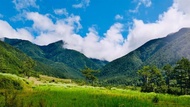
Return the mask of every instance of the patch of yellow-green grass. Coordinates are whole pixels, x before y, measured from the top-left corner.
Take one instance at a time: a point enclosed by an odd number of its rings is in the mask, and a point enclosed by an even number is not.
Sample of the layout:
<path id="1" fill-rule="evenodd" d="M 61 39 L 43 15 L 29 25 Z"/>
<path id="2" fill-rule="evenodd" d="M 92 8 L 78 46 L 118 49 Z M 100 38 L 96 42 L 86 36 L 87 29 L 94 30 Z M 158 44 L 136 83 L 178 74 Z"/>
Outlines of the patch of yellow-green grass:
<path id="1" fill-rule="evenodd" d="M 49 76 L 44 75 L 40 75 L 40 76 L 39 80 L 43 82 L 49 82 L 62 83 L 71 83 L 72 82 L 71 79 L 65 79 L 57 78 Z"/>
<path id="2" fill-rule="evenodd" d="M 72 83 L 58 83 L 54 82 L 48 83 L 50 82 L 44 83 L 42 81 L 42 84 L 38 85 L 33 84 L 33 87 L 28 87 L 28 90 L 5 90 L 4 92 L 0 92 L 0 107 L 7 106 L 12 106 L 12 105 L 20 107 L 155 107 L 189 107 L 190 103 L 190 96 L 187 95 L 183 96 L 175 96 L 166 94 L 146 93 L 142 93 L 138 91 L 129 90 L 123 89 L 119 89 L 114 87 L 109 89 L 103 88 L 105 87 L 82 86 L 77 85 Z M 7 77 L 13 78 L 16 80 L 22 81 L 25 85 L 27 81 L 31 81 L 26 79 L 18 77 L 14 75 L 8 74 L 0 74 L 0 75 L 4 75 Z M 50 77 L 45 77 L 46 79 Z"/>
<path id="3" fill-rule="evenodd" d="M 40 106 L 49 107 L 152 107 L 156 106 L 161 107 L 189 107 L 190 103 L 190 97 L 188 96 L 176 96 L 160 94 L 150 93 L 143 93 L 136 91 L 127 90 L 119 89 L 109 90 L 104 88 L 98 87 L 94 87 L 82 86 L 84 87 L 79 86 L 71 87 L 67 87 L 52 85 L 53 86 L 49 85 L 45 86 L 36 86 L 32 92 L 23 92 L 18 95 L 19 100 L 18 101 L 23 104 L 24 107 L 28 107 L 29 104 L 32 107 Z M 153 102 L 152 100 L 155 96 L 158 97 L 159 102 Z"/>
<path id="4" fill-rule="evenodd" d="M 0 89 L 12 89 L 21 90 L 30 88 L 30 84 L 28 80 L 25 78 L 23 78 L 13 74 L 4 73 L 0 73 Z"/>

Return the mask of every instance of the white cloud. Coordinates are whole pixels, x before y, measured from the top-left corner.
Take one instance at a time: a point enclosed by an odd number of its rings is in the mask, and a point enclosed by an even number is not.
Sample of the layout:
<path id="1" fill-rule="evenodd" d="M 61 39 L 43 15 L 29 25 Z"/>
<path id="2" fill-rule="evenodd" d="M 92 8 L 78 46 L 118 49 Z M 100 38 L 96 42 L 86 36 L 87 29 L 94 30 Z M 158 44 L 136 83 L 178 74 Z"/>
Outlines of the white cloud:
<path id="1" fill-rule="evenodd" d="M 13 2 L 15 6 L 15 7 L 19 12 L 21 9 L 25 9 L 29 7 L 39 8 L 40 7 L 36 4 L 36 0 L 13 0 Z"/>
<path id="2" fill-rule="evenodd" d="M 6 37 L 9 38 L 16 38 L 20 39 L 33 41 L 33 36 L 29 33 L 31 32 L 29 32 L 24 28 L 17 29 L 13 29 L 9 24 L 10 23 L 5 22 L 7 21 L 0 20 L 0 30 L 1 34 L 0 32 L 0 38 Z"/>
<path id="3" fill-rule="evenodd" d="M 115 16 L 115 20 L 122 20 L 123 18 L 124 17 L 118 14 Z"/>
<path id="4" fill-rule="evenodd" d="M 190 7 L 189 9 L 190 0 L 174 0 L 174 2 L 176 6 L 179 10 L 179 11 L 183 11 L 185 13 L 190 13 Z"/>
<path id="5" fill-rule="evenodd" d="M 75 4 L 71 6 L 74 8 L 85 8 L 89 6 L 90 4 L 90 0 L 82 0 L 79 4 Z"/>
<path id="6" fill-rule="evenodd" d="M 128 11 L 132 13 L 137 13 L 138 12 L 140 7 L 143 5 L 146 7 L 150 7 L 152 4 L 151 0 L 134 0 L 132 1 L 136 3 L 137 1 L 137 7 L 136 5 L 135 9 L 131 10 Z"/>
<path id="7" fill-rule="evenodd" d="M 52 21 L 48 16 L 44 15 L 40 15 L 39 13 L 35 12 L 30 12 L 26 14 L 26 18 L 29 20 L 32 20 L 34 22 L 33 27 L 35 30 L 44 31 L 52 31 L 54 27 L 54 25 Z"/>
<path id="8" fill-rule="evenodd" d="M 190 27 L 190 22 L 189 20 L 190 16 L 190 12 L 181 11 L 181 8 L 174 3 L 174 5 L 167 10 L 167 11 L 160 15 L 157 21 L 153 23 L 145 23 L 141 20 L 134 19 L 134 23 L 133 26 L 130 31 L 125 45 L 128 47 L 129 51 L 133 50 L 140 46 L 146 42 L 152 39 L 159 38 L 163 37 L 171 33 L 175 32 L 184 27 Z M 185 2 L 184 0 L 182 1 Z M 184 6 L 183 8 L 185 8 Z"/>
<path id="9" fill-rule="evenodd" d="M 141 0 L 138 2 L 142 3 L 145 7 L 150 7 L 152 4 L 151 0 Z"/>
<path id="10" fill-rule="evenodd" d="M 63 15 L 68 16 L 68 12 L 67 12 L 66 8 L 61 8 L 63 9 L 56 9 L 55 8 L 54 13 L 58 15 Z"/>
<path id="11" fill-rule="evenodd" d="M 136 9 L 130 10 L 128 11 L 132 13 L 137 13 L 139 10 L 140 5 L 141 7 L 141 3 L 138 3 L 136 7 L 134 8 Z"/>
<path id="12" fill-rule="evenodd" d="M 124 53 L 125 55 L 125 51 L 123 50 L 123 46 L 122 46 L 124 39 L 121 33 L 123 30 L 123 25 L 120 23 L 115 23 L 115 24 L 111 26 L 109 30 L 105 33 L 103 38 L 100 38 L 100 37 L 97 32 L 94 28 L 90 28 L 89 31 L 89 33 L 87 33 L 85 38 L 83 40 L 81 52 L 85 54 L 87 56 L 92 58 L 96 58 L 104 60 L 106 60 L 110 61 L 116 58 L 121 57 Z M 66 47 L 69 48 L 69 45 Z M 80 51 L 79 49 L 78 51 Z"/>
<path id="13" fill-rule="evenodd" d="M 75 39 L 82 38 L 74 33 L 78 31 L 78 30 L 82 28 L 82 27 L 79 21 L 80 21 L 80 17 L 78 16 L 71 15 L 64 19 L 58 19 L 54 24 L 53 22 L 47 15 L 43 15 L 36 12 L 29 12 L 26 17 L 28 20 L 32 20 L 33 21 L 33 25 L 32 28 L 39 34 L 34 41 L 36 43 L 42 45 L 46 45 L 53 42 L 60 40 L 63 40 L 69 43 L 78 41 Z"/>

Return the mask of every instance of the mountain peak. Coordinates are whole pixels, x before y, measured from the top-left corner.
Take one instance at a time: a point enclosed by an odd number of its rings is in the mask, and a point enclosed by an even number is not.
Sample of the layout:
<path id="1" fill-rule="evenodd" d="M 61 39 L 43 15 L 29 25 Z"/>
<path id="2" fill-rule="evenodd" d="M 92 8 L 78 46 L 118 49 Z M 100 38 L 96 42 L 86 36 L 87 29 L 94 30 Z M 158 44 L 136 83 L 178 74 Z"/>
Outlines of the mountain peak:
<path id="1" fill-rule="evenodd" d="M 65 48 L 62 46 L 66 43 L 62 40 L 59 40 L 59 41 L 51 43 L 47 45 L 42 46 L 40 47 L 47 48 L 52 48 L 50 49 L 55 48 L 53 49 L 57 48 L 55 49 L 60 48 Z"/>
<path id="2" fill-rule="evenodd" d="M 66 43 L 62 40 L 61 40 L 54 42 L 47 45 L 48 46 L 53 46 L 51 45 L 55 46 L 53 45 L 58 46 L 62 46 Z"/>

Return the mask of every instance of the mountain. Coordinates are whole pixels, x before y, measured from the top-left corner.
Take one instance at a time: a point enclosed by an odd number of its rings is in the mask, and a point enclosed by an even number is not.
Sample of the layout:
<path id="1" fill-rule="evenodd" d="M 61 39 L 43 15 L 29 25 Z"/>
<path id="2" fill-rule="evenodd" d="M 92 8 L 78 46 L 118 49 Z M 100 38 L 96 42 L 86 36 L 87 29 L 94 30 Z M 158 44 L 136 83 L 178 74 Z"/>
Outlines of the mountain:
<path id="1" fill-rule="evenodd" d="M 82 75 L 80 71 L 82 69 L 86 66 L 93 69 L 99 69 L 100 67 L 99 65 L 95 63 L 84 55 L 74 50 L 67 49 L 63 48 L 64 42 L 62 41 L 58 41 L 54 43 L 52 43 L 46 46 L 39 46 L 28 41 L 24 40 L 15 39 L 11 39 L 5 38 L 4 41 L 5 42 L 22 51 L 32 58 L 38 62 L 37 66 L 35 69 L 35 70 L 40 71 L 48 75 L 65 78 L 82 78 Z"/>
<path id="2" fill-rule="evenodd" d="M 77 51 L 63 48 L 64 42 L 62 41 L 57 41 L 59 42 L 52 43 L 46 46 L 41 46 L 40 48 L 42 49 L 45 54 L 45 56 L 46 58 L 51 60 L 55 62 L 62 62 L 68 66 L 77 70 L 81 70 L 82 69 L 86 66 L 93 69 L 99 69 L 100 67 L 91 60 L 88 58 L 83 54 Z"/>
<path id="3" fill-rule="evenodd" d="M 109 63 L 108 61 L 104 60 L 95 59 L 91 58 L 92 61 L 101 67 L 102 67 Z"/>
<path id="4" fill-rule="evenodd" d="M 25 62 L 29 60 L 33 61 L 32 59 L 25 54 L 19 50 L 1 41 L 0 42 L 0 72 L 4 72 L 8 73 L 17 74 L 17 75 L 21 74 L 23 70 L 23 66 Z"/>
<path id="5" fill-rule="evenodd" d="M 136 82 L 137 82 L 138 77 L 136 72 L 139 69 L 143 66 L 148 65 L 155 65 L 159 67 L 160 68 L 164 65 L 168 63 L 171 64 L 175 64 L 175 62 L 183 57 L 190 59 L 190 32 L 190 28 L 183 28 L 177 32 L 169 35 L 166 37 L 152 40 L 146 43 L 137 49 L 124 56 L 109 63 L 101 69 L 101 72 L 99 76 L 104 82 L 108 83 L 121 84 L 125 84 L 130 85 Z"/>

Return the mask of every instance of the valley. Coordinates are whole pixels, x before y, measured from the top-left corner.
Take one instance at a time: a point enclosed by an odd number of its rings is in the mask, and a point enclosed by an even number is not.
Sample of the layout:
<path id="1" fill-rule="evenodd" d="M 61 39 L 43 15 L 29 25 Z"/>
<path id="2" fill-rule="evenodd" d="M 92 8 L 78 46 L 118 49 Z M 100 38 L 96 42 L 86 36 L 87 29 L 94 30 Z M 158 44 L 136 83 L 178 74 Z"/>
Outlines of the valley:
<path id="1" fill-rule="evenodd" d="M 0 41 L 0 85 L 0 97 L 1 107 L 11 107 L 15 105 L 19 107 L 60 107 L 64 106 L 69 107 L 113 107 L 117 106 L 121 107 L 136 106 L 148 107 L 146 106 L 186 107 L 190 105 L 189 88 L 190 74 L 189 76 L 190 58 L 189 52 L 190 28 L 183 28 L 177 32 L 169 35 L 166 37 L 152 40 L 126 55 L 111 62 L 88 58 L 83 54 L 74 50 L 65 49 L 63 40 L 43 46 L 37 45 L 25 40 L 4 38 L 4 41 Z"/>
<path id="2" fill-rule="evenodd" d="M 190 0 L 159 0 L 1 0 L 0 7 L 0 107 L 190 107 L 190 13 L 190 7 L 189 9 Z"/>

